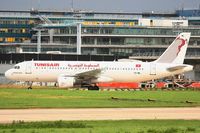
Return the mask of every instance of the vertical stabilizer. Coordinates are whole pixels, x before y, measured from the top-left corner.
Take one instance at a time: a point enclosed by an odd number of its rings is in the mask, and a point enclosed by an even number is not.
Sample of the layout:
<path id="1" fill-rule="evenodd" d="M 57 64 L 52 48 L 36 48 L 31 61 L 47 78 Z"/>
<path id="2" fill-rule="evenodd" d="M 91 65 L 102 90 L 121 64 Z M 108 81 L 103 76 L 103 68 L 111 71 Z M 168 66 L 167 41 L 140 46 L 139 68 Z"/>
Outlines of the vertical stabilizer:
<path id="1" fill-rule="evenodd" d="M 168 63 L 183 64 L 185 56 L 189 41 L 191 33 L 183 32 L 185 33 L 180 33 L 172 43 L 165 51 L 155 62 L 160 63 Z"/>

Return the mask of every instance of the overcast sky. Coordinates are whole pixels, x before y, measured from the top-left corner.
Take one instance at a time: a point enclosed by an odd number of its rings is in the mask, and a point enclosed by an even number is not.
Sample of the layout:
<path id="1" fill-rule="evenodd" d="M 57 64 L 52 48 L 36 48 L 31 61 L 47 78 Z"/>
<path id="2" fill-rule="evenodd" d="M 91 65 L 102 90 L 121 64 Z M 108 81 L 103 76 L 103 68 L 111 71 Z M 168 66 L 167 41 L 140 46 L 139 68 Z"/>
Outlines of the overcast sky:
<path id="1" fill-rule="evenodd" d="M 0 0 L 0 10 L 29 10 L 32 8 L 36 9 L 55 10 L 67 10 L 71 9 L 72 5 L 72 1 L 73 1 L 73 5 L 74 9 L 89 10 L 95 11 L 114 12 L 145 12 L 149 11 L 160 12 L 170 12 L 179 9 L 183 8 L 181 7 L 188 8 L 199 8 L 200 2 L 200 0 L 4 0 Z"/>

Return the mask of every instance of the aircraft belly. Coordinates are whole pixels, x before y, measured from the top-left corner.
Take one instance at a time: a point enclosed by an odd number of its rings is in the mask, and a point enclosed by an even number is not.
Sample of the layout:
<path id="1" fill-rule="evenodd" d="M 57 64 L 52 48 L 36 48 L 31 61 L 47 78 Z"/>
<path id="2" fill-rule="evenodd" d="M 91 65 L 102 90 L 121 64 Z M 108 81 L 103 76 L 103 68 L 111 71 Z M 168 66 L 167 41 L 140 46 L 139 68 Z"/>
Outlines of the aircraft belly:
<path id="1" fill-rule="evenodd" d="M 27 77 L 23 80 L 27 81 L 40 82 L 56 82 L 57 80 L 57 76 L 52 74 L 42 73 L 37 74 L 39 73 L 35 74 L 25 74 L 25 77 Z"/>
<path id="2" fill-rule="evenodd" d="M 138 77 L 131 72 L 110 72 L 105 75 L 105 76 L 109 77 L 113 79 L 113 82 L 137 82 L 138 81 Z"/>

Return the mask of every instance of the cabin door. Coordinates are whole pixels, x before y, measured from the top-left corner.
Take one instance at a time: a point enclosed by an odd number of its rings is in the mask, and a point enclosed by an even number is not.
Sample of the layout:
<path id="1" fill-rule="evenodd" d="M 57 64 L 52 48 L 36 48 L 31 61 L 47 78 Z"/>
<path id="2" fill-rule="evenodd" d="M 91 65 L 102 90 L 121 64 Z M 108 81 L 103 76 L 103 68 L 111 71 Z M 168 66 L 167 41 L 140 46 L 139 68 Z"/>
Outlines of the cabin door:
<path id="1" fill-rule="evenodd" d="M 156 75 L 156 64 L 155 63 L 151 63 L 150 66 L 150 75 Z"/>
<path id="2" fill-rule="evenodd" d="M 26 68 L 25 73 L 27 74 L 31 74 L 32 72 L 32 62 L 27 62 L 26 64 Z"/>

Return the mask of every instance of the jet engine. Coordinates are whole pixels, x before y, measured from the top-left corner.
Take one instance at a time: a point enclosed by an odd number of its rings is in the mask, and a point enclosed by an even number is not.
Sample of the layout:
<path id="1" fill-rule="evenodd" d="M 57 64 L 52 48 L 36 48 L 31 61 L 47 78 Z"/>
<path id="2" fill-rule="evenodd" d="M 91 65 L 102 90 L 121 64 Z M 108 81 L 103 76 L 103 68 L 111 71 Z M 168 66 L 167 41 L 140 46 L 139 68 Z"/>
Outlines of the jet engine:
<path id="1" fill-rule="evenodd" d="M 61 88 L 73 87 L 75 82 L 75 77 L 61 76 L 59 76 L 57 82 L 58 82 L 58 86 Z"/>

